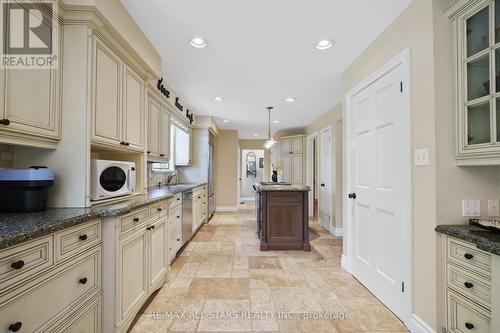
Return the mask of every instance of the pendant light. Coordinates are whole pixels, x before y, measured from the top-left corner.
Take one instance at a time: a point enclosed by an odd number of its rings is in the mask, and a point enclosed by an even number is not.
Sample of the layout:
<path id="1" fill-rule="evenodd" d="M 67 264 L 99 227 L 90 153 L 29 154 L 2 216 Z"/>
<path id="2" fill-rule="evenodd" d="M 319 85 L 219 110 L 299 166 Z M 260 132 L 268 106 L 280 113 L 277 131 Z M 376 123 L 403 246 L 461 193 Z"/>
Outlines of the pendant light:
<path id="1" fill-rule="evenodd" d="M 271 110 L 273 110 L 273 108 L 274 107 L 270 106 L 268 108 L 267 106 L 268 114 L 268 135 L 267 139 L 264 144 L 264 148 L 267 149 L 269 149 L 273 147 L 276 142 L 273 138 L 271 134 Z"/>

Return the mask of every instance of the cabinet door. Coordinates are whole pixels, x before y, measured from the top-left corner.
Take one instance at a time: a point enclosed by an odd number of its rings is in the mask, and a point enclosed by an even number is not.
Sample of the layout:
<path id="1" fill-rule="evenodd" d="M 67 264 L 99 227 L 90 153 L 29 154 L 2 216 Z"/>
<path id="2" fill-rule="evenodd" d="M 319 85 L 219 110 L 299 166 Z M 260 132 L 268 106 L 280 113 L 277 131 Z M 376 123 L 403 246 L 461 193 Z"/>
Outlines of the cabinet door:
<path id="1" fill-rule="evenodd" d="M 283 156 L 280 158 L 281 176 L 282 177 L 281 181 L 287 182 L 291 182 L 292 163 L 291 159 L 291 155 L 287 155 L 289 156 Z"/>
<path id="2" fill-rule="evenodd" d="M 289 140 L 282 140 L 284 141 L 280 141 L 280 154 L 283 155 L 289 155 L 292 150 L 291 143 L 291 141 Z"/>
<path id="3" fill-rule="evenodd" d="M 148 290 L 147 271 L 147 231 L 144 229 L 120 241 L 119 260 L 118 276 L 119 282 L 119 308 L 118 308 L 120 320 L 122 320 L 132 311 L 141 305 L 147 294 Z"/>
<path id="4" fill-rule="evenodd" d="M 148 146 L 147 151 L 148 149 L 148 155 L 152 157 L 159 157 L 160 153 L 159 140 L 160 128 L 159 124 L 160 120 L 160 106 L 158 102 L 153 98 L 149 97 L 148 105 L 149 119 L 148 134 L 149 132 Z"/>
<path id="5" fill-rule="evenodd" d="M 198 224 L 199 216 L 199 205 L 200 199 L 197 198 L 199 197 L 193 197 L 192 210 L 193 221 L 192 226 L 192 232 L 194 233 L 197 228 Z"/>
<path id="6" fill-rule="evenodd" d="M 166 219 L 163 219 L 153 225 L 155 227 L 149 231 L 149 263 L 150 261 L 149 270 L 149 291 L 155 285 L 164 277 L 166 270 L 167 241 L 166 224 Z"/>
<path id="7" fill-rule="evenodd" d="M 178 223 L 170 230 L 169 247 L 169 253 L 170 263 L 176 256 L 177 252 L 180 248 L 182 245 L 182 223 Z"/>
<path id="8" fill-rule="evenodd" d="M 291 171 L 291 182 L 294 184 L 302 184 L 303 182 L 303 165 L 302 154 L 295 154 L 291 156 L 291 166 L 292 164 Z"/>
<path id="9" fill-rule="evenodd" d="M 160 126 L 160 133 L 159 146 L 160 158 L 165 159 L 170 159 L 170 117 L 168 111 L 162 108 L 160 112 L 159 120 Z"/>
<path id="10" fill-rule="evenodd" d="M 291 141 L 291 150 L 293 154 L 302 154 L 303 150 L 303 138 L 296 138 Z"/>
<path id="11" fill-rule="evenodd" d="M 99 142 L 111 144 L 119 144 L 122 140 L 121 102 L 122 68 L 122 62 L 119 57 L 115 53 L 95 36 L 94 48 L 93 97 L 93 120 L 92 124 L 93 132 L 93 140 Z"/>
<path id="12" fill-rule="evenodd" d="M 123 103 L 123 121 L 124 119 L 123 129 L 124 133 L 123 140 L 129 144 L 129 148 L 138 150 L 142 150 L 144 145 L 144 119 L 143 104 L 144 106 L 143 97 L 143 79 L 129 67 L 125 65 L 124 74 L 124 85 L 123 90 L 124 94 Z"/>

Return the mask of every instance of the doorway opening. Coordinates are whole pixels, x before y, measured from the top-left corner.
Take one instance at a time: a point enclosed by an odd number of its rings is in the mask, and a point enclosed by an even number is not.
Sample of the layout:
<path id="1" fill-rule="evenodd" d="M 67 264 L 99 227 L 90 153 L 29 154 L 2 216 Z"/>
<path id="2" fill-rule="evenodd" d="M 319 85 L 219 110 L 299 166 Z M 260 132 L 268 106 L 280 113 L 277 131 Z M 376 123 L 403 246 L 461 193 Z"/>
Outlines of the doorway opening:
<path id="1" fill-rule="evenodd" d="M 255 202 L 255 197 L 254 184 L 264 181 L 265 159 L 263 149 L 241 149 L 240 166 L 240 199 L 240 203 Z"/>

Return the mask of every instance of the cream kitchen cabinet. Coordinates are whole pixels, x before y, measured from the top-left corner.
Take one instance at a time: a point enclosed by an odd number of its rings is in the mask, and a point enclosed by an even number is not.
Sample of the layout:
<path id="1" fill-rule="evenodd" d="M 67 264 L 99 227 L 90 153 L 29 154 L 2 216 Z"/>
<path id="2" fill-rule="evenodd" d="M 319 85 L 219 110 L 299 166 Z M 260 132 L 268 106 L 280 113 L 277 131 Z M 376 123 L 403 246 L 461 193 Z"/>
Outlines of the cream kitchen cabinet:
<path id="1" fill-rule="evenodd" d="M 207 207 L 206 203 L 207 201 L 207 197 L 206 186 L 202 186 L 197 188 L 193 190 L 193 220 L 192 229 L 193 235 L 206 220 L 207 214 L 207 210 L 206 212 Z"/>
<path id="2" fill-rule="evenodd" d="M 280 164 L 281 170 L 281 181 L 288 182 L 294 184 L 303 184 L 304 180 L 304 153 L 303 155 L 305 135 L 295 135 L 297 136 L 283 137 L 279 139 Z"/>
<path id="3" fill-rule="evenodd" d="M 61 139 L 61 112 L 62 96 L 61 92 L 62 82 L 62 52 L 60 48 L 59 53 L 57 68 L 53 69 L 0 69 L 0 142 L 12 144 L 27 145 L 37 147 L 56 148 L 58 140 Z M 59 42 L 54 44 L 60 46 L 62 38 Z"/>
<path id="4" fill-rule="evenodd" d="M 103 332 L 126 332 L 140 309 L 151 294 L 163 285 L 168 266 L 169 230 L 167 226 L 167 200 L 132 211 L 128 215 L 105 218 L 103 222 L 104 265 L 104 279 L 107 283 L 104 289 L 103 308 Z"/>
<path id="5" fill-rule="evenodd" d="M 165 106 L 155 92 L 149 91 L 147 100 L 149 118 L 148 125 L 148 147 L 147 152 L 148 156 L 148 160 L 155 161 L 164 161 L 170 159 L 170 114 Z"/>
<path id="6" fill-rule="evenodd" d="M 94 36 L 93 72 L 92 79 L 93 98 L 92 107 L 92 143 L 130 150 L 142 151 L 144 144 L 144 112 L 143 108 L 144 92 L 144 80 L 131 68 L 123 61 L 117 53 L 98 37 Z"/>

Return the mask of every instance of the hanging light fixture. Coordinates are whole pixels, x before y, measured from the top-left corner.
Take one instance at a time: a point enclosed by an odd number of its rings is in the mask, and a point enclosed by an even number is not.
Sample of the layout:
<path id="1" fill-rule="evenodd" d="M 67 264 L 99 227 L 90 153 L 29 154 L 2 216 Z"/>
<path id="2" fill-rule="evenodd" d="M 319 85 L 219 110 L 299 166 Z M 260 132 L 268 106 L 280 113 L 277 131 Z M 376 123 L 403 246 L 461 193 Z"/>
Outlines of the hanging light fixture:
<path id="1" fill-rule="evenodd" d="M 273 107 L 269 106 L 271 107 L 267 107 L 268 113 L 268 135 L 267 139 L 264 144 L 264 148 L 267 149 L 269 149 L 273 147 L 276 142 L 273 138 L 271 134 L 271 110 L 273 110 Z"/>

